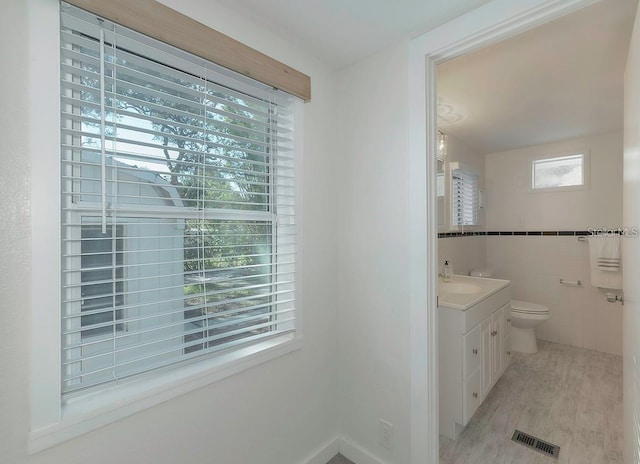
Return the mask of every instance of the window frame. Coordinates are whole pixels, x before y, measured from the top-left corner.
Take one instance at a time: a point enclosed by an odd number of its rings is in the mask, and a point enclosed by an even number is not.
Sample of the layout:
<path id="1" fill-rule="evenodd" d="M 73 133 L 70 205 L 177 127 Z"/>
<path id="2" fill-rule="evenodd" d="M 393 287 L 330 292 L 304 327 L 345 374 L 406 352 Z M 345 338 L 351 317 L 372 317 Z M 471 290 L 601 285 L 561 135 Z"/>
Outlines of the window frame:
<path id="1" fill-rule="evenodd" d="M 529 159 L 528 168 L 528 191 L 531 193 L 543 193 L 566 192 L 588 189 L 590 185 L 590 154 L 588 148 L 566 151 L 553 154 L 537 155 Z M 583 165 L 582 163 L 582 177 L 583 183 L 578 185 L 547 187 L 534 187 L 535 163 L 542 161 L 574 157 L 582 154 Z"/>
<path id="2" fill-rule="evenodd" d="M 32 173 L 31 194 L 32 240 L 31 271 L 31 356 L 30 368 L 31 418 L 28 453 L 35 453 L 115 421 L 296 350 L 302 346 L 303 334 L 302 304 L 303 300 L 302 277 L 303 270 L 302 241 L 303 215 L 302 183 L 303 161 L 303 101 L 295 99 L 294 108 L 296 158 L 296 271 L 296 328 L 294 332 L 212 357 L 207 357 L 175 367 L 162 368 L 144 375 L 123 380 L 99 390 L 62 400 L 61 370 L 61 333 L 50 328 L 61 327 L 61 246 L 60 189 L 60 71 L 59 60 L 60 32 L 60 3 L 29 0 L 31 13 L 29 20 L 29 55 L 39 57 L 31 62 L 29 89 L 29 140 L 38 141 L 30 146 Z"/>

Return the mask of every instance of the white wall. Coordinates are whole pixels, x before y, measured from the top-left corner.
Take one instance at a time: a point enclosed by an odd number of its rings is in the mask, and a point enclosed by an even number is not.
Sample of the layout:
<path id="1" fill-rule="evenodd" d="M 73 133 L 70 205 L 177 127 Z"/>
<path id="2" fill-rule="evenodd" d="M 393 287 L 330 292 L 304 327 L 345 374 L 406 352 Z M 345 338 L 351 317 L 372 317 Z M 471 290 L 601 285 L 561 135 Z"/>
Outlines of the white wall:
<path id="1" fill-rule="evenodd" d="M 487 230 L 505 230 L 509 231 L 522 230 L 585 230 L 589 227 L 619 227 L 622 219 L 622 134 L 614 133 L 570 140 L 486 155 L 486 216 Z M 529 191 L 529 163 L 532 157 L 576 152 L 585 149 L 590 151 L 591 176 L 590 188 L 581 190 L 557 192 L 538 192 L 534 193 Z"/>
<path id="2" fill-rule="evenodd" d="M 147 463 L 212 462 L 229 464 L 262 463 L 283 464 L 304 462 L 316 451 L 335 438 L 338 425 L 337 390 L 337 253 L 336 218 L 337 188 L 334 159 L 338 156 L 335 141 L 327 136 L 334 128 L 336 79 L 333 71 L 288 41 L 230 11 L 222 5 L 210 0 L 173 0 L 166 3 L 188 14 L 198 15 L 199 20 L 310 75 L 313 87 L 313 101 L 305 105 L 304 234 L 305 271 L 304 276 L 304 347 L 300 350 L 152 408 L 35 455 L 27 455 L 27 435 L 29 428 L 28 384 L 30 337 L 30 294 L 35 283 L 30 280 L 31 239 L 30 170 L 29 148 L 49 151 L 57 157 L 58 147 L 37 147 L 38 140 L 27 140 L 28 64 L 32 60 L 54 59 L 58 50 L 45 50 L 34 56 L 28 56 L 27 2 L 23 0 L 2 1 L 0 55 L 3 63 L 9 63 L 0 74 L 0 99 L 4 108 L 0 115 L 0 154 L 4 168 L 0 174 L 0 192 L 11 201 L 4 202 L 0 234 L 0 338 L 0 462 L 11 464 L 96 463 Z M 55 109 L 43 106 L 40 111 L 50 112 L 53 125 L 57 119 Z M 56 5 L 58 0 L 34 0 L 34 4 Z M 55 79 L 55 71 L 38 77 L 42 79 Z"/>
<path id="3" fill-rule="evenodd" d="M 343 185 L 340 206 L 340 371 L 340 433 L 349 442 L 382 462 L 401 464 L 409 462 L 410 405 L 409 390 L 410 371 L 408 262 L 409 232 L 408 206 L 407 59 L 406 45 L 402 44 L 383 51 L 343 71 L 340 76 L 341 105 L 338 114 L 344 127 L 340 143 L 334 144 L 343 148 L 343 158 L 336 173 Z M 379 445 L 378 419 L 389 421 L 395 427 L 394 448 L 390 450 Z M 346 453 L 355 462 L 370 462 L 360 455 Z"/>
<path id="4" fill-rule="evenodd" d="M 623 241 L 623 254 L 626 259 L 624 281 L 625 305 L 623 311 L 624 333 L 623 380 L 624 422 L 624 462 L 628 464 L 640 464 L 640 297 L 640 288 L 637 277 L 640 273 L 640 238 L 628 238 Z M 640 10 L 638 10 L 631 40 L 625 77 L 624 152 L 624 205 L 623 218 L 625 226 L 640 226 L 640 220 L 640 143 L 640 61 Z"/>
<path id="5" fill-rule="evenodd" d="M 486 157 L 487 195 L 487 231 L 533 231 L 586 230 L 590 228 L 616 228 L 622 226 L 622 134 L 613 133 L 501 153 L 491 154 Z M 486 236 L 487 265 L 495 271 L 497 277 L 511 280 L 513 298 L 531 301 L 549 306 L 552 317 L 535 330 L 539 339 L 622 355 L 622 307 L 605 302 L 605 291 L 591 286 L 587 242 L 578 242 L 577 237 Z M 528 164 L 532 156 L 567 152 L 589 148 L 591 163 L 591 186 L 584 190 L 547 193 L 530 193 Z M 560 278 L 569 281 L 582 281 L 582 288 L 559 285 Z"/>
<path id="6" fill-rule="evenodd" d="M 30 270 L 30 253 L 29 232 L 30 226 L 28 141 L 23 135 L 27 123 L 26 96 L 27 89 L 26 74 L 27 62 L 26 20 L 27 10 L 26 3 L 21 0 L 11 0 L 2 3 L 0 18 L 0 59 L 12 66 L 4 66 L 0 76 L 0 100 L 2 104 L 0 115 L 0 156 L 4 167 L 0 173 L 0 193 L 13 199 L 2 206 L 3 219 L 0 223 L 0 294 L 0 361 L 2 368 L 0 379 L 0 460 L 10 463 L 25 461 L 26 433 L 28 426 L 29 406 L 27 402 L 28 382 L 26 365 L 28 358 L 26 351 L 29 347 L 29 295 L 32 288 L 28 278 Z"/>
<path id="7" fill-rule="evenodd" d="M 446 259 L 452 265 L 454 274 L 468 275 L 470 270 L 478 268 L 486 267 L 486 236 L 461 236 L 459 237 L 444 237 L 438 239 L 438 266 L 439 272 L 442 272 L 443 265 Z"/>

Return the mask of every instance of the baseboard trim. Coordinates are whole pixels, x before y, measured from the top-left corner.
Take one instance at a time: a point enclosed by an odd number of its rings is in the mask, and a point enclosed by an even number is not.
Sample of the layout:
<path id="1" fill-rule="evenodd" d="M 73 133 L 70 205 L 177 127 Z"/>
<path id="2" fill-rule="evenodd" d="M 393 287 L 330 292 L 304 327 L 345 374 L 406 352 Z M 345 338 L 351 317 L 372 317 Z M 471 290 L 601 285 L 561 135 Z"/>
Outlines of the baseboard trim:
<path id="1" fill-rule="evenodd" d="M 337 437 L 331 440 L 314 453 L 311 457 L 304 462 L 304 464 L 325 464 L 332 459 L 335 455 L 339 453 L 340 439 Z"/>
<path id="2" fill-rule="evenodd" d="M 339 437 L 339 453 L 357 464 L 388 464 L 388 463 L 373 455 L 347 437 L 341 436 L 343 437 Z"/>
<path id="3" fill-rule="evenodd" d="M 341 436 L 333 439 L 328 442 L 314 453 L 311 457 L 304 461 L 304 464 L 326 464 L 338 453 L 357 464 L 387 464 L 389 463 L 373 455 L 357 444 L 349 438 Z"/>

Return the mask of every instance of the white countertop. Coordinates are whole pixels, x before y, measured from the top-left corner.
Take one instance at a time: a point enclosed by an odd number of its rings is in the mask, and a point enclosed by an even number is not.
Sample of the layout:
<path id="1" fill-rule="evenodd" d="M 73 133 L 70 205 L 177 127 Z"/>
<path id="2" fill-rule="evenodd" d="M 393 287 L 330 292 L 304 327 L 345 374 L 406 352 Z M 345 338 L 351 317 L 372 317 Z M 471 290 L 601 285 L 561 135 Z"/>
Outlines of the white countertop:
<path id="1" fill-rule="evenodd" d="M 498 279 L 473 277 L 458 275 L 454 275 L 449 282 L 443 282 L 442 278 L 439 278 L 438 287 L 439 306 L 463 310 L 466 310 L 490 296 L 502 289 L 510 285 L 510 281 Z"/>

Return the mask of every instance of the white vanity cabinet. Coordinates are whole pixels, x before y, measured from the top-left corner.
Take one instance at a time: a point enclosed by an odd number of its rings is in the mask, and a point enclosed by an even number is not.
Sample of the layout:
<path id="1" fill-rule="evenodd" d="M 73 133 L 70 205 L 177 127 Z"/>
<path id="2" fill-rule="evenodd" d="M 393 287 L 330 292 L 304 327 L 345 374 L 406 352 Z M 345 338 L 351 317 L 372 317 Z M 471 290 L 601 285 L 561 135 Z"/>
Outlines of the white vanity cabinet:
<path id="1" fill-rule="evenodd" d="M 441 295 L 438 311 L 439 317 L 439 361 L 440 433 L 452 439 L 456 438 L 469 421 L 475 412 L 507 367 L 510 358 L 508 351 L 510 340 L 508 315 L 510 310 L 510 289 L 508 281 L 497 281 L 505 284 L 465 309 L 447 307 Z"/>

